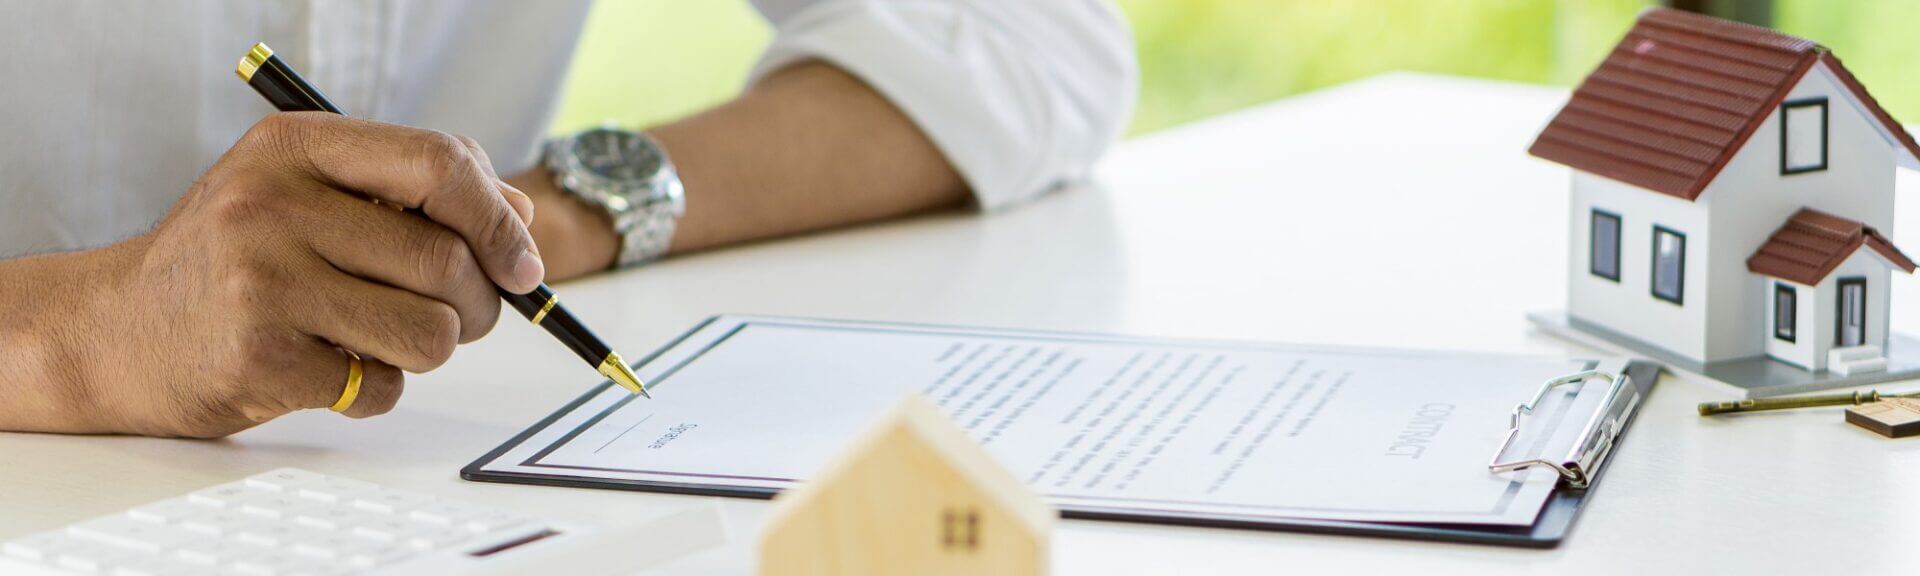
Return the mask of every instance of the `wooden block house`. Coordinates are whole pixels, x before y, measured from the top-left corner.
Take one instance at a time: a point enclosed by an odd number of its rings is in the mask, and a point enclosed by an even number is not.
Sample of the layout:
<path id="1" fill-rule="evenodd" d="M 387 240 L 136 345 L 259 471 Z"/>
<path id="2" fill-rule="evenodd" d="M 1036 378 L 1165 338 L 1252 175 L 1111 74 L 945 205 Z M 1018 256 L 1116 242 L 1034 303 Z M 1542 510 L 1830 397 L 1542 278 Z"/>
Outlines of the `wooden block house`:
<path id="1" fill-rule="evenodd" d="M 1047 572 L 1049 537 L 1056 513 L 930 402 L 915 394 L 904 400 L 851 445 L 841 458 L 796 488 L 779 495 L 760 542 L 759 574 L 763 576 L 964 575 L 1028 576 Z"/>

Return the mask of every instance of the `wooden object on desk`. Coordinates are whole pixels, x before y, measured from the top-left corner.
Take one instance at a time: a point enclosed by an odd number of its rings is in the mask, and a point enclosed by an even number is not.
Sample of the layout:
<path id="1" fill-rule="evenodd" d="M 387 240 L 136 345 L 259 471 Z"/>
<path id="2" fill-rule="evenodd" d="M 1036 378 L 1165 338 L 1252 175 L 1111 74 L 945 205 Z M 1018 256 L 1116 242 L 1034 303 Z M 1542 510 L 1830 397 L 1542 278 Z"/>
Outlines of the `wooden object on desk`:
<path id="1" fill-rule="evenodd" d="M 838 459 L 809 480 L 777 497 L 760 542 L 759 575 L 764 576 L 836 575 L 1039 575 L 1047 572 L 1050 534 L 1056 513 L 928 400 L 914 394 L 900 402 L 877 424 L 868 430 Z"/>
<path id="2" fill-rule="evenodd" d="M 1888 398 L 1880 401 L 1849 407 L 1846 411 L 1846 420 L 1850 423 L 1891 438 L 1898 438 L 1920 434 L 1920 399 L 1908 398 Z"/>

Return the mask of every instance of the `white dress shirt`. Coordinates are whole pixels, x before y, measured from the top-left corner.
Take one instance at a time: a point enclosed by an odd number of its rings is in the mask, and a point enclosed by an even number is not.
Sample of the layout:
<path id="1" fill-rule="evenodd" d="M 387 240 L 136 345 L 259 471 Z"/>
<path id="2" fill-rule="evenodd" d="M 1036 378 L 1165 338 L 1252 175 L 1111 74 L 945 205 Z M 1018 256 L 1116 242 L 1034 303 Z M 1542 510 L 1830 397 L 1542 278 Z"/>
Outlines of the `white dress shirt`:
<path id="1" fill-rule="evenodd" d="M 503 175 L 529 167 L 546 128 L 589 5 L 587 0 L 233 0 L 182 2 L 119 0 L 0 0 L 0 159 L 0 257 L 101 246 L 146 231 L 247 128 L 272 109 L 233 74 L 236 62 L 254 42 L 263 41 L 352 115 L 469 135 L 481 143 Z M 907 113 L 950 159 L 986 208 L 1003 207 L 1081 177 L 1129 120 L 1137 77 L 1129 33 L 1116 11 L 1102 0 L 754 0 L 777 31 L 752 78 L 799 59 L 817 58 L 834 63 L 869 83 Z M 646 62 L 673 54 L 636 54 L 631 69 L 594 71 L 609 74 L 647 74 Z"/>

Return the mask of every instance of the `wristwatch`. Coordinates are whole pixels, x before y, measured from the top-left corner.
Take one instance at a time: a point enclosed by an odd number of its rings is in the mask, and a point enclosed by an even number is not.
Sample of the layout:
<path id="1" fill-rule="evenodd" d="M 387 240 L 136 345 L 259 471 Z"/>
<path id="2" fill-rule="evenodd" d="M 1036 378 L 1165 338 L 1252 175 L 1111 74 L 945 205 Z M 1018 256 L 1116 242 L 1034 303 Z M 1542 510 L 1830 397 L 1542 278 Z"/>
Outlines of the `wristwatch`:
<path id="1" fill-rule="evenodd" d="M 607 215 L 621 241 L 615 267 L 625 267 L 658 259 L 668 251 L 678 219 L 685 211 L 683 186 L 664 148 L 653 138 L 643 133 L 611 127 L 601 127 L 552 140 L 545 146 L 544 161 L 557 186 Z"/>

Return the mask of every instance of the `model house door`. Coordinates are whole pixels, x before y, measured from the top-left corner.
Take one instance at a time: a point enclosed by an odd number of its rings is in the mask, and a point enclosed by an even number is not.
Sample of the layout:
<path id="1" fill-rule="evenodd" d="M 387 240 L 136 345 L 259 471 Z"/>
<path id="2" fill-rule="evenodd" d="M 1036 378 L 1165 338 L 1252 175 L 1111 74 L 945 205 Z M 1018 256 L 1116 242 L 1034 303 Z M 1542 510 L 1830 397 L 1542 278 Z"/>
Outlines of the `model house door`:
<path id="1" fill-rule="evenodd" d="M 1838 337 L 1837 346 L 1842 347 L 1860 346 L 1866 342 L 1866 284 L 1864 278 L 1846 278 L 1838 281 L 1839 302 L 1838 307 Z"/>

